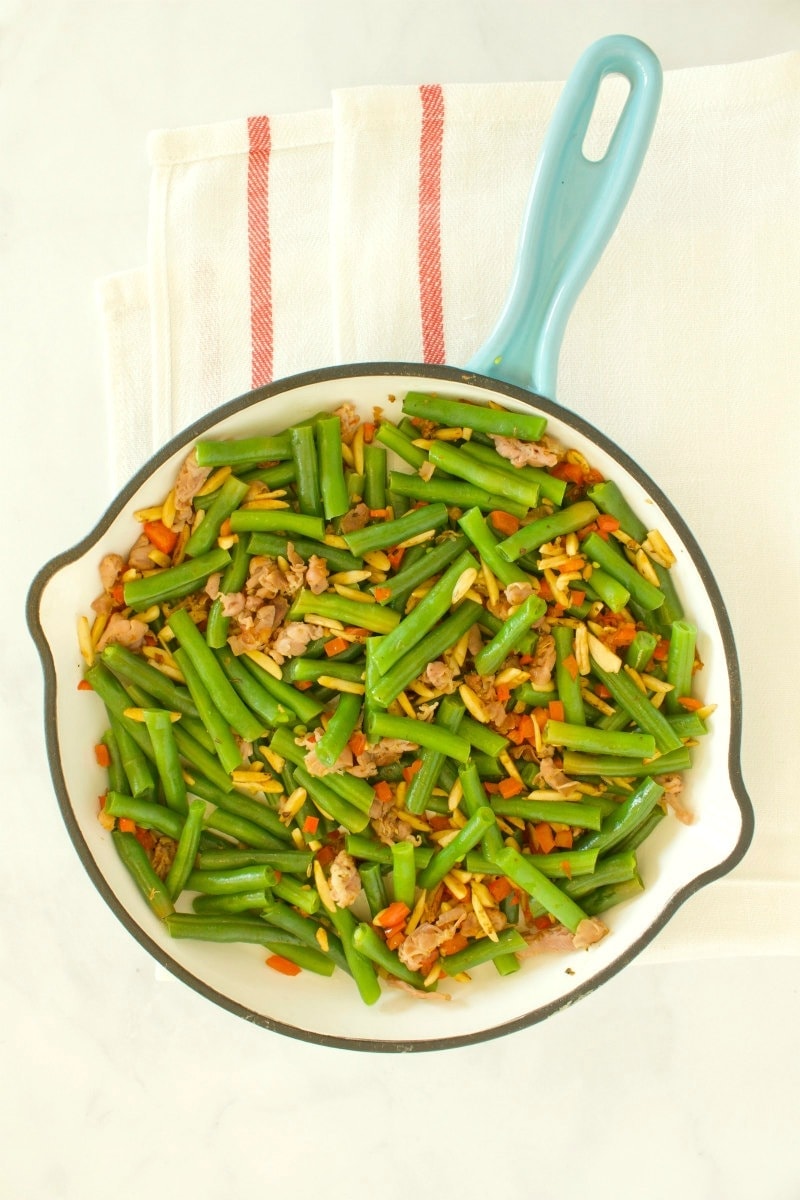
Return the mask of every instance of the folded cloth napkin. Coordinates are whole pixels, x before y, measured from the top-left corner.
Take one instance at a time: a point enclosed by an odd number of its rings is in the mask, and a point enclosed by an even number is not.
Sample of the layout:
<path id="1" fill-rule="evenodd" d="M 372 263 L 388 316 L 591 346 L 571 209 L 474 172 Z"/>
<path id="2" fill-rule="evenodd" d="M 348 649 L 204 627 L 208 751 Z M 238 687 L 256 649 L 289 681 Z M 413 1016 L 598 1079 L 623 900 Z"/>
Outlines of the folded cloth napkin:
<path id="1" fill-rule="evenodd" d="M 795 407 L 800 371 L 793 333 L 800 302 L 800 254 L 795 222 L 800 196 L 800 54 L 735 65 L 667 72 L 656 131 L 632 199 L 570 322 L 561 357 L 558 399 L 619 442 L 671 496 L 704 548 L 727 602 L 738 641 L 745 697 L 744 773 L 756 807 L 756 835 L 750 853 L 733 873 L 690 899 L 645 953 L 642 961 L 689 960 L 717 955 L 800 952 L 800 810 L 794 801 L 793 752 L 800 724 L 794 681 L 800 676 L 793 601 L 800 591 L 798 544 L 788 492 L 800 451 Z M 206 410 L 260 383 L 324 363 L 380 359 L 464 363 L 488 335 L 508 285 L 534 163 L 561 84 L 352 88 L 334 93 L 332 111 L 269 117 L 151 135 L 152 182 L 148 268 L 100 282 L 109 403 L 118 443 L 111 463 L 132 470 L 160 442 Z M 602 141 L 619 107 L 614 86 L 601 90 L 592 134 Z M 136 438 L 129 414 L 149 411 Z"/>

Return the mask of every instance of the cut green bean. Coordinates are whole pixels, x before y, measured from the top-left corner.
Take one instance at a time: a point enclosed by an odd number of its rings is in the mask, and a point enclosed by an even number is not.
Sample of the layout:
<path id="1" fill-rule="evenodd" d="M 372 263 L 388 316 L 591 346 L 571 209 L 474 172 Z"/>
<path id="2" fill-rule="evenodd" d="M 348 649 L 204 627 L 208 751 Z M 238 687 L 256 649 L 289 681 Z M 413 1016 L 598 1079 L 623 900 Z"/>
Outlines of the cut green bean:
<path id="1" fill-rule="evenodd" d="M 414 468 L 418 468 L 427 461 L 427 454 L 423 449 L 413 444 L 413 440 L 391 423 L 387 421 L 381 421 L 377 427 L 376 440 L 395 453 L 402 459 Z"/>
<path id="2" fill-rule="evenodd" d="M 543 469 L 530 466 L 516 467 L 507 459 L 490 446 L 479 443 L 473 439 L 462 444 L 461 449 L 466 453 L 487 464 L 535 484 L 539 488 L 540 498 L 550 499 L 558 508 L 562 506 L 567 485 L 565 481 L 557 478 Z"/>
<path id="3" fill-rule="evenodd" d="M 466 550 L 453 562 L 407 616 L 383 638 L 375 651 L 375 665 L 380 673 L 384 674 L 390 666 L 420 642 L 452 607 L 454 590 L 466 570 L 477 570 L 477 565 L 472 555 Z"/>
<path id="4" fill-rule="evenodd" d="M 358 868 L 364 893 L 372 919 L 388 905 L 389 901 L 384 879 L 384 874 L 380 864 L 373 862 L 368 863 L 361 863 Z"/>
<path id="5" fill-rule="evenodd" d="M 356 694 L 345 692 L 340 695 L 338 703 L 322 736 L 315 747 L 316 756 L 323 765 L 332 768 L 344 750 L 350 737 L 357 728 L 362 711 L 362 697 Z"/>
<path id="6" fill-rule="evenodd" d="M 390 846 L 371 837 L 360 835 L 347 835 L 345 839 L 345 848 L 355 859 L 375 863 L 388 868 L 392 866 L 392 858 Z M 435 852 L 431 847 L 414 847 L 415 864 L 418 870 L 425 868 L 430 862 Z"/>
<path id="7" fill-rule="evenodd" d="M 231 474 L 225 481 L 211 504 L 205 511 L 202 521 L 193 530 L 185 546 L 185 555 L 190 558 L 196 558 L 212 550 L 217 541 L 222 524 L 244 500 L 250 486 Z"/>
<path id="8" fill-rule="evenodd" d="M 481 806 L 467 821 L 450 842 L 436 851 L 428 864 L 418 876 L 418 887 L 426 889 L 434 887 L 484 836 L 488 828 L 495 823 L 495 814 L 489 806 Z"/>
<path id="9" fill-rule="evenodd" d="M 552 881 L 533 865 L 526 856 L 511 848 L 506 847 L 495 855 L 497 864 L 503 874 L 525 891 L 559 922 L 574 933 L 586 916 L 585 912 Z"/>
<path id="10" fill-rule="evenodd" d="M 121 769 L 128 785 L 121 790 L 128 791 L 136 798 L 147 800 L 156 800 L 156 782 L 155 773 L 147 756 L 130 732 L 122 717 L 116 716 L 107 709 L 112 732 L 118 749 Z"/>
<path id="11" fill-rule="evenodd" d="M 392 858 L 392 871 L 393 893 L 395 900 L 406 904 L 411 911 L 414 907 L 416 888 L 416 868 L 414 858 L 414 847 L 410 842 L 400 841 L 393 844 L 391 848 Z"/>
<path id="12" fill-rule="evenodd" d="M 371 718 L 367 734 L 370 741 L 375 741 L 380 738 L 396 738 L 406 740 L 423 747 L 429 746 L 460 762 L 466 762 L 470 754 L 470 746 L 468 741 L 442 726 L 408 717 L 396 716 L 377 711 Z"/>
<path id="13" fill-rule="evenodd" d="M 403 412 L 409 415 L 440 423 L 445 426 L 468 428 L 485 433 L 517 438 L 528 441 L 539 441 L 546 427 L 546 417 L 529 412 L 520 413 L 411 391 L 403 399 Z"/>
<path id="14" fill-rule="evenodd" d="M 524 478 L 518 478 L 476 459 L 449 442 L 439 441 L 432 444 L 428 452 L 430 461 L 447 472 L 480 488 L 486 492 L 521 505 L 527 509 L 536 507 L 539 500 L 539 485 Z M 495 507 L 502 508 L 502 502 Z"/>
<path id="15" fill-rule="evenodd" d="M 466 548 L 466 539 L 461 536 L 452 537 L 448 536 L 440 542 L 433 544 L 429 550 L 424 548 L 420 557 L 410 561 L 410 551 L 405 555 L 402 569 L 380 584 L 373 585 L 370 591 L 381 590 L 381 604 L 404 603 L 415 588 L 448 567 Z"/>
<path id="16" fill-rule="evenodd" d="M 452 976 L 473 970 L 477 967 L 500 957 L 515 954 L 526 949 L 527 944 L 521 934 L 515 929 L 506 928 L 499 932 L 496 941 L 487 937 L 472 941 L 469 945 L 454 953 L 440 958 L 439 963 L 446 974 Z"/>
<path id="17" fill-rule="evenodd" d="M 205 804 L 201 799 L 194 799 L 189 802 L 187 815 L 178 839 L 176 850 L 165 881 L 166 890 L 174 901 L 183 890 L 190 873 L 194 868 L 203 827 Z"/>
<path id="18" fill-rule="evenodd" d="M 129 682 L 140 686 L 164 707 L 171 711 L 177 711 L 196 718 L 198 714 L 195 704 L 186 688 L 178 686 L 175 682 L 139 655 L 116 643 L 111 643 L 104 648 L 101 655 L 101 660 L 125 687 Z"/>
<path id="19" fill-rule="evenodd" d="M 421 641 L 415 646 L 370 688 L 368 683 L 367 695 L 377 704 L 388 706 L 408 684 L 421 675 L 428 665 L 457 643 L 459 639 L 476 623 L 482 610 L 481 606 L 471 600 L 464 600 L 451 615 L 442 621 Z"/>
<path id="20" fill-rule="evenodd" d="M 658 643 L 658 637 L 646 630 L 637 630 L 631 643 L 628 648 L 625 659 L 626 664 L 638 672 L 644 671 L 652 657 Z"/>
<path id="21" fill-rule="evenodd" d="M 341 422 L 338 415 L 332 414 L 320 418 L 315 427 L 318 460 L 320 473 L 320 488 L 325 519 L 330 521 L 342 516 L 349 509 L 349 498 L 347 485 L 345 481 L 342 451 Z"/>
<path id="22" fill-rule="evenodd" d="M 226 894 L 198 894 L 192 898 L 192 907 L 195 913 L 203 915 L 209 915 L 222 913 L 235 914 L 251 912 L 260 912 L 268 901 L 270 894 L 267 890 L 254 890 L 245 892 Z"/>
<path id="23" fill-rule="evenodd" d="M 566 722 L 578 725 L 586 725 L 581 685 L 581 677 L 578 673 L 574 653 L 575 636 L 573 629 L 568 626 L 558 625 L 551 630 L 555 642 L 556 660 L 555 677 L 558 697 L 562 703 Z M 572 670 L 569 669 L 569 659 L 572 664 Z"/>
<path id="24" fill-rule="evenodd" d="M 205 870 L 193 869 L 188 875 L 185 887 L 189 890 L 214 895 L 230 894 L 255 890 L 262 890 L 273 887 L 278 879 L 276 872 L 270 866 L 261 865 L 221 870 Z"/>
<path id="25" fill-rule="evenodd" d="M 655 771 L 660 774 L 673 773 L 689 770 L 691 766 L 691 757 L 689 749 L 681 744 L 677 749 L 666 752 L 658 757 L 647 760 L 636 760 L 605 755 L 593 755 L 565 750 L 563 757 L 564 771 L 571 776 L 585 777 L 600 776 L 609 778 L 624 777 L 641 777 L 651 774 Z"/>
<path id="26" fill-rule="evenodd" d="M 424 990 L 424 981 L 421 973 L 412 971 L 401 962 L 397 954 L 388 947 L 385 942 L 375 930 L 365 922 L 360 922 L 354 930 L 352 940 L 354 949 L 362 956 L 391 975 L 420 990 Z"/>
<path id="27" fill-rule="evenodd" d="M 577 725 L 549 719 L 543 731 L 543 738 L 546 744 L 586 753 L 615 755 L 620 757 L 641 759 L 651 757 L 655 754 L 655 739 L 651 734 L 602 730 L 582 725 Z"/>
<path id="28" fill-rule="evenodd" d="M 208 692 L 213 703 L 231 727 L 243 738 L 248 741 L 256 740 L 264 734 L 264 724 L 243 702 L 227 678 L 219 662 L 185 609 L 177 609 L 169 616 L 169 624 L 180 645 L 186 652 Z"/>
<path id="29" fill-rule="evenodd" d="M 613 698 L 630 716 L 633 721 L 645 732 L 653 735 L 658 749 L 662 753 L 682 747 L 681 739 L 673 730 L 664 714 L 654 707 L 624 670 L 613 672 L 604 670 L 592 656 L 591 664 L 592 672 L 596 678 L 607 687 Z"/>
<path id="30" fill-rule="evenodd" d="M 290 460 L 285 460 L 270 467 L 246 466 L 237 471 L 238 477 L 249 484 L 254 483 L 262 483 L 270 490 L 282 488 L 294 482 L 295 476 L 294 462 Z"/>
<path id="31" fill-rule="evenodd" d="M 320 517 L 324 514 L 320 489 L 320 474 L 317 450 L 317 444 L 314 426 L 301 424 L 291 428 L 289 434 L 292 456 L 295 468 L 295 488 L 299 513 Z"/>
<path id="32" fill-rule="evenodd" d="M 280 557 L 288 558 L 288 547 L 290 543 L 298 555 L 307 562 L 313 554 L 324 559 L 332 571 L 342 571 L 362 569 L 363 561 L 343 549 L 293 534 L 289 537 L 267 532 L 257 532 L 250 535 L 247 541 L 248 551 L 254 555 L 264 555 L 275 558 Z"/>
<path id="33" fill-rule="evenodd" d="M 284 876 L 272 887 L 273 894 L 291 905 L 309 915 L 313 915 L 319 911 L 321 906 L 319 895 L 315 888 L 307 884 L 301 884 L 296 879 Z"/>
<path id="34" fill-rule="evenodd" d="M 184 648 L 180 647 L 172 653 L 186 681 L 205 728 L 212 739 L 215 752 L 225 772 L 229 774 L 243 764 L 241 750 L 228 722 L 214 703 L 209 692 L 192 659 Z"/>
<path id="35" fill-rule="evenodd" d="M 602 601 L 611 612 L 617 613 L 622 611 L 628 604 L 630 600 L 630 592 L 623 584 L 605 571 L 597 567 L 592 570 L 590 579 L 583 584 L 587 595 Z"/>
<path id="36" fill-rule="evenodd" d="M 324 815 L 328 815 L 350 832 L 359 833 L 366 828 L 369 822 L 368 815 L 347 802 L 328 785 L 326 781 L 310 774 L 304 767 L 298 766 L 295 771 L 295 777 L 297 784 L 305 789 L 309 797 Z"/>
<path id="37" fill-rule="evenodd" d="M 231 551 L 231 560 L 223 573 L 220 581 L 219 594 L 213 601 L 210 607 L 206 625 L 206 642 L 213 648 L 225 647 L 229 633 L 230 617 L 225 615 L 223 597 L 228 594 L 240 592 L 244 587 L 248 576 L 251 557 L 246 538 L 240 538 L 234 544 Z"/>
<path id="38" fill-rule="evenodd" d="M 400 615 L 393 610 L 374 603 L 366 603 L 333 593 L 324 593 L 316 595 L 308 589 L 303 588 L 296 596 L 288 615 L 290 620 L 300 619 L 305 616 L 319 615 L 340 621 L 346 625 L 363 628 L 376 633 L 387 634 L 399 623 Z"/>
<path id="39" fill-rule="evenodd" d="M 224 791 L 216 787 L 209 781 L 198 775 L 191 778 L 189 789 L 192 793 L 232 814 L 243 818 L 269 832 L 280 842 L 291 843 L 291 833 L 280 820 L 278 813 L 262 800 L 234 789 Z M 268 781 L 269 777 L 265 775 L 264 782 Z"/>
<path id="40" fill-rule="evenodd" d="M 592 532 L 583 540 L 582 549 L 588 559 L 621 583 L 629 592 L 631 597 L 643 608 L 649 611 L 657 610 L 664 602 L 664 594 L 648 580 L 613 546 L 597 533 Z"/>
<path id="41" fill-rule="evenodd" d="M 645 777 L 639 784 L 635 791 L 627 796 L 614 811 L 605 818 L 599 831 L 587 832 L 578 840 L 577 849 L 597 849 L 602 857 L 631 834 L 641 822 L 647 818 L 664 793 L 664 787 L 650 777 Z"/>
<path id="42" fill-rule="evenodd" d="M 227 550 L 217 547 L 207 553 L 145 576 L 123 583 L 124 603 L 139 612 L 154 605 L 182 598 L 202 588 L 211 575 L 226 568 L 232 558 Z"/>
<path id="43" fill-rule="evenodd" d="M 303 657 L 299 657 L 289 660 L 284 669 L 284 679 L 288 682 L 304 682 L 311 681 L 316 682 L 322 676 L 330 676 L 350 682 L 363 682 L 364 676 L 364 660 L 358 662 L 340 661 L 339 655 L 332 658 L 326 656 L 322 659 L 314 659 Z"/>
<path id="44" fill-rule="evenodd" d="M 391 471 L 389 478 L 389 486 L 393 493 L 415 500 L 423 500 L 429 503 L 437 501 L 464 509 L 475 507 L 487 512 L 497 509 L 500 502 L 496 496 L 466 481 L 433 477 L 427 480 L 416 474 Z M 520 518 L 526 514 L 528 508 L 523 504 L 504 498 L 501 503 L 504 511 Z"/>
<path id="45" fill-rule="evenodd" d="M 461 766 L 458 771 L 458 778 L 461 784 L 462 792 L 461 804 L 468 817 L 472 817 L 483 807 L 491 807 L 475 761 L 471 760 L 466 764 Z M 495 821 L 487 826 L 481 839 L 481 852 L 489 860 L 503 845 L 502 835 Z M 465 858 L 469 858 L 470 851 Z"/>
<path id="46" fill-rule="evenodd" d="M 133 834 L 114 830 L 111 836 L 118 855 L 149 907 L 159 919 L 166 920 L 174 911 L 174 905 L 165 885 L 153 869 L 148 854 Z"/>
<path id="47" fill-rule="evenodd" d="M 276 678 L 249 655 L 245 653 L 237 658 L 237 663 L 241 663 L 254 679 L 260 684 L 261 688 L 282 706 L 292 712 L 303 722 L 313 721 L 324 709 L 324 704 L 307 693 L 299 691 L 290 684 Z"/>
<path id="48" fill-rule="evenodd" d="M 684 711 L 679 702 L 680 697 L 691 697 L 697 630 L 694 624 L 684 620 L 673 622 L 670 636 L 667 663 L 667 682 L 672 685 L 672 691 L 666 694 L 665 707 L 668 713 L 675 714 Z"/>
<path id="49" fill-rule="evenodd" d="M 230 517 L 231 530 L 236 533 L 261 533 L 280 532 L 288 535 L 288 540 L 292 540 L 291 535 L 296 534 L 322 544 L 325 537 L 325 523 L 322 517 L 304 513 L 299 513 L 286 509 L 281 510 L 255 509 L 237 509 Z"/>
<path id="50" fill-rule="evenodd" d="M 140 799 L 108 790 L 105 797 L 104 811 L 107 816 L 132 820 L 141 828 L 156 831 L 178 841 L 184 822 L 184 817 L 180 814 L 160 803 Z"/>
<path id="51" fill-rule="evenodd" d="M 514 817 L 533 822 L 553 822 L 579 828 L 600 830 L 603 817 L 600 808 L 590 803 L 550 800 L 532 800 L 520 797 L 505 799 L 500 796 L 492 797 L 491 809 L 499 816 Z"/>
<path id="52" fill-rule="evenodd" d="M 422 749 L 421 757 L 421 768 L 413 775 L 407 791 L 405 803 L 407 811 L 416 814 L 422 813 L 430 801 L 431 793 L 437 782 L 446 756 L 441 750 L 429 746 Z M 447 695 L 441 698 L 433 723 L 453 733 L 458 733 L 464 714 L 464 706 L 460 699 Z"/>
<path id="53" fill-rule="evenodd" d="M 459 725 L 459 735 L 464 738 L 476 749 L 494 758 L 498 757 L 509 745 L 509 740 L 490 726 L 485 725 L 466 714 Z"/>
<path id="54" fill-rule="evenodd" d="M 533 625 L 543 617 L 546 611 L 546 602 L 535 593 L 527 597 L 505 621 L 499 631 L 486 643 L 475 657 L 475 667 L 480 675 L 491 675 L 498 670 L 509 654 L 516 650 L 525 636 L 529 633 Z"/>
<path id="55" fill-rule="evenodd" d="M 235 656 L 227 645 L 214 650 L 215 655 L 229 681 L 246 706 L 254 712 L 268 727 L 273 728 L 278 725 L 292 723 L 293 714 L 286 705 L 277 700 L 247 668 L 242 656 Z"/>
<path id="56" fill-rule="evenodd" d="M 332 911 L 328 910 L 328 916 L 339 936 L 353 978 L 363 1002 L 368 1005 L 372 1005 L 380 998 L 381 990 L 373 962 L 361 949 L 356 940 L 358 925 L 350 909 L 334 907 Z"/>
<path id="57" fill-rule="evenodd" d="M 363 451 L 364 457 L 364 471 L 365 477 L 364 500 L 369 510 L 380 510 L 386 507 L 387 455 L 384 447 L 373 442 L 364 445 Z"/>
<path id="58" fill-rule="evenodd" d="M 519 530 L 498 545 L 498 554 L 509 561 L 515 561 L 523 555 L 558 537 L 580 530 L 593 521 L 598 514 L 596 506 L 590 501 L 580 501 L 548 516 L 539 518 L 526 525 L 521 526 Z"/>
<path id="59" fill-rule="evenodd" d="M 482 560 L 504 586 L 514 582 L 533 583 L 532 577 L 520 567 L 508 561 L 499 554 L 498 548 L 500 543 L 489 527 L 478 508 L 472 508 L 458 519 L 458 524 L 474 546 Z"/>
<path id="60" fill-rule="evenodd" d="M 273 436 L 221 440 L 199 440 L 195 446 L 195 457 L 199 465 L 209 467 L 251 465 L 291 459 L 291 449 L 288 432 Z"/>
<path id="61" fill-rule="evenodd" d="M 440 503 L 433 503 L 411 510 L 402 517 L 394 520 L 375 523 L 342 535 L 353 554 L 362 557 L 367 553 L 399 545 L 411 538 L 419 536 L 431 530 L 438 530 L 448 523 L 448 511 L 445 505 Z"/>
<path id="62" fill-rule="evenodd" d="M 245 846 L 262 850 L 279 850 L 286 844 L 257 824 L 232 812 L 219 808 L 204 816 L 204 827 L 220 832 Z"/>
<path id="63" fill-rule="evenodd" d="M 198 853 L 195 865 L 201 869 L 214 869 L 254 865 L 269 865 L 282 874 L 291 874 L 305 877 L 310 869 L 313 858 L 312 852 L 304 850 L 248 850 L 228 849 L 202 850 Z"/>
<path id="64" fill-rule="evenodd" d="M 119 748 L 119 744 L 112 725 L 113 719 L 109 713 L 110 726 L 104 733 L 100 742 L 105 746 L 108 753 L 108 763 L 107 770 L 109 790 L 127 794 L 137 795 L 130 786 L 123 764 Z"/>
<path id="65" fill-rule="evenodd" d="M 548 854 L 532 854 L 524 856 L 529 862 L 549 878 L 558 878 L 569 879 L 592 875 L 596 868 L 598 860 L 598 850 L 566 850 L 552 852 Z M 493 855 L 471 851 L 465 858 L 465 866 L 466 870 L 482 874 L 496 875 L 500 873 Z"/>
<path id="66" fill-rule="evenodd" d="M 145 722 L 151 741 L 166 803 L 169 808 L 184 815 L 188 812 L 186 786 L 181 768 L 179 750 L 174 736 L 172 719 L 170 713 L 162 709 L 145 709 L 143 713 Z"/>

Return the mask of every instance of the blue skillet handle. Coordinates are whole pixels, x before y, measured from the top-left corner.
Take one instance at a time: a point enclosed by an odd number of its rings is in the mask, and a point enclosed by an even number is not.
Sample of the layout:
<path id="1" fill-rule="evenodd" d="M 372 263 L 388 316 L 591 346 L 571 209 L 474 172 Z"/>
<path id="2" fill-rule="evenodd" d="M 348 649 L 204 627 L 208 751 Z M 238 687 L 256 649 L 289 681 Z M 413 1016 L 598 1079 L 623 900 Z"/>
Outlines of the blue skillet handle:
<path id="1" fill-rule="evenodd" d="M 662 73 L 658 59 L 644 43 L 630 36 L 612 35 L 595 42 L 582 55 L 562 91 L 538 161 L 528 201 L 512 283 L 501 314 L 491 335 L 466 366 L 470 369 L 554 399 L 559 354 L 569 314 L 616 227 L 635 184 L 654 127 L 662 90 Z M 621 74 L 629 80 L 630 90 L 604 156 L 597 161 L 586 158 L 582 148 L 602 80 L 608 74 Z"/>

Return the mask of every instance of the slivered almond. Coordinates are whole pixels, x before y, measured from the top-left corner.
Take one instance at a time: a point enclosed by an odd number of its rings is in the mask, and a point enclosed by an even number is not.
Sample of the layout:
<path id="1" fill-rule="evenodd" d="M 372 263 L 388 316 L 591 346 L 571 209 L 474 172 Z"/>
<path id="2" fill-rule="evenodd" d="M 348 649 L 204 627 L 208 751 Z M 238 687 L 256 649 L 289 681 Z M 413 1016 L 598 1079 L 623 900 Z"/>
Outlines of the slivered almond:
<path id="1" fill-rule="evenodd" d="M 468 684 L 462 684 L 459 688 L 459 693 L 467 709 L 476 720 L 483 724 L 489 723 L 489 715 L 482 701 L 474 691 Z"/>
<path id="2" fill-rule="evenodd" d="M 622 667 L 622 659 L 611 650 L 593 634 L 589 633 L 588 638 L 590 655 L 600 667 L 610 673 L 618 673 Z"/>
<path id="3" fill-rule="evenodd" d="M 363 695 L 365 692 L 365 684 L 354 681 L 340 678 L 333 675 L 321 675 L 318 680 L 320 686 L 343 693 L 348 693 L 356 695 Z"/>
<path id="4" fill-rule="evenodd" d="M 143 508 L 135 511 L 133 515 L 135 520 L 141 523 L 152 522 L 161 520 L 163 508 L 163 505 Z"/>
<path id="5" fill-rule="evenodd" d="M 642 546 L 658 564 L 668 569 L 677 562 L 676 557 L 662 535 L 656 528 L 648 532 Z"/>
<path id="6" fill-rule="evenodd" d="M 333 584 L 339 584 L 349 586 L 355 585 L 371 578 L 371 571 L 367 570 L 358 570 L 357 569 L 334 573 L 329 576 L 329 582 Z"/>
<path id="7" fill-rule="evenodd" d="M 486 587 L 487 595 L 491 603 L 495 604 L 499 601 L 500 591 L 498 582 L 491 569 L 481 557 L 481 573 Z"/>
<path id="8" fill-rule="evenodd" d="M 130 707 L 123 710 L 123 715 L 138 723 L 145 723 L 145 710 L 140 707 Z M 175 723 L 180 720 L 181 716 L 180 712 L 169 712 L 171 722 Z"/>
<path id="9" fill-rule="evenodd" d="M 78 640 L 80 652 L 86 663 L 90 666 L 94 663 L 95 654 L 95 650 L 92 639 L 91 628 L 88 618 L 85 616 L 81 616 L 78 621 Z"/>
<path id="10" fill-rule="evenodd" d="M 469 592 L 478 575 L 478 568 L 466 568 L 459 577 L 453 589 L 451 597 L 451 604 L 455 605 Z"/>
<path id="11" fill-rule="evenodd" d="M 460 880 L 451 872 L 444 876 L 443 881 L 454 896 L 459 900 L 465 900 L 468 894 L 468 890 Z"/>
<path id="12" fill-rule="evenodd" d="M 575 629 L 574 652 L 576 661 L 578 665 L 578 670 L 581 675 L 589 675 L 591 668 L 591 663 L 589 649 L 589 634 L 586 625 L 581 622 L 577 625 Z"/>
<path id="13" fill-rule="evenodd" d="M 231 466 L 221 466 L 211 473 L 199 489 L 196 494 L 202 497 L 210 494 L 217 490 L 226 480 L 231 475 L 232 471 Z"/>
<path id="14" fill-rule="evenodd" d="M 427 890 L 423 889 L 418 897 L 413 909 L 406 923 L 405 929 L 406 934 L 410 934 L 416 928 L 420 921 L 426 905 L 427 897 Z"/>
<path id="15" fill-rule="evenodd" d="M 173 530 L 176 517 L 176 498 L 174 489 L 172 489 L 165 498 L 162 506 L 161 519 L 166 528 Z"/>
<path id="16" fill-rule="evenodd" d="M 281 679 L 282 675 L 280 667 L 271 657 L 261 650 L 251 650 L 244 653 L 254 662 L 261 667 L 276 679 Z"/>
<path id="17" fill-rule="evenodd" d="M 378 571 L 387 572 L 391 569 L 391 563 L 388 557 L 384 551 L 379 550 L 377 551 L 371 551 L 364 554 L 364 560 L 371 567 Z M 346 549 L 346 542 L 344 544 Z"/>
<path id="18" fill-rule="evenodd" d="M 634 559 L 635 565 L 638 572 L 643 578 L 657 587 L 659 586 L 659 580 L 652 563 L 647 554 L 642 548 L 635 552 Z"/>
<path id="19" fill-rule="evenodd" d="M 319 861 L 315 859 L 313 865 L 314 882 L 323 904 L 328 911 L 335 911 L 336 907 L 329 885 Z"/>
<path id="20" fill-rule="evenodd" d="M 377 602 L 372 594 L 359 591 L 359 590 L 340 583 L 334 583 L 334 590 L 342 596 L 356 601 L 360 603 L 373 604 Z"/>
<path id="21" fill-rule="evenodd" d="M 474 888 L 472 889 L 471 900 L 473 910 L 480 926 L 483 931 L 489 939 L 495 942 L 499 940 L 497 931 L 494 928 Z"/>

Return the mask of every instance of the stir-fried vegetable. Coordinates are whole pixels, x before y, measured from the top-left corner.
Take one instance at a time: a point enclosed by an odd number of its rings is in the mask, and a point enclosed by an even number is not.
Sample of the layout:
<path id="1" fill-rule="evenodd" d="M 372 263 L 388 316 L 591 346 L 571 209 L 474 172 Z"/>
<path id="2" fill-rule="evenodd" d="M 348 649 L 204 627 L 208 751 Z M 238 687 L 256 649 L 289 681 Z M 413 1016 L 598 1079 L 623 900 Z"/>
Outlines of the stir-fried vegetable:
<path id="1" fill-rule="evenodd" d="M 681 800 L 682 778 L 713 707 L 694 694 L 698 631 L 685 616 L 670 571 L 675 559 L 659 530 L 647 530 L 613 482 L 546 435 L 544 417 L 409 392 L 399 420 L 360 421 L 352 405 L 318 413 L 278 435 L 197 443 L 162 502 L 140 511 L 142 535 L 132 548 L 99 564 L 103 590 L 78 628 L 87 688 L 106 709 L 108 728 L 92 752 L 109 777 L 99 815 L 145 900 L 173 937 L 251 943 L 267 948 L 267 964 L 282 974 L 347 972 L 365 1004 L 378 1001 L 384 980 L 423 996 L 489 962 L 501 976 L 519 970 L 521 957 L 547 949 L 584 949 L 607 934 L 599 914 L 643 889 L 635 851 L 668 811 L 689 822 Z"/>

